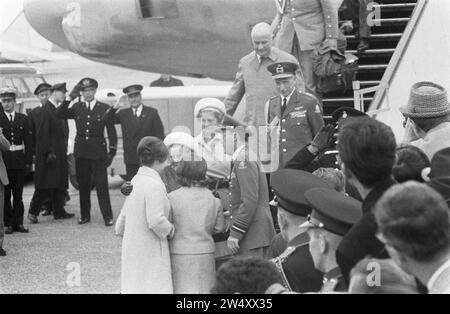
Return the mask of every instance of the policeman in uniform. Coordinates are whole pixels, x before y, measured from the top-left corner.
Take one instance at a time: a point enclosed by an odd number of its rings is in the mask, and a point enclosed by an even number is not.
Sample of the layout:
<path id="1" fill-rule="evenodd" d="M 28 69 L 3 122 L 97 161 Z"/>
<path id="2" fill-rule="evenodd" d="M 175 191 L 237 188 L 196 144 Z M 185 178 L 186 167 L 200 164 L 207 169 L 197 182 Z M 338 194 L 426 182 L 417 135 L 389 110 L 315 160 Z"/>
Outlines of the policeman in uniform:
<path id="1" fill-rule="evenodd" d="M 131 107 L 130 108 L 117 111 L 122 103 L 120 101 L 110 112 L 110 113 L 115 124 L 120 124 L 122 129 L 124 153 L 124 160 L 126 165 L 127 179 L 129 181 L 136 175 L 140 166 L 137 154 L 137 146 L 141 139 L 147 136 L 151 136 L 159 138 L 162 140 L 164 139 L 164 128 L 158 112 L 156 109 L 142 105 L 142 97 L 141 93 L 143 89 L 143 85 L 132 85 L 123 89 L 123 93 L 127 95 Z"/>
<path id="2" fill-rule="evenodd" d="M 338 192 L 320 188 L 316 188 L 306 192 L 305 197 L 308 203 L 313 209 L 311 215 L 301 228 L 306 229 L 310 237 L 309 248 L 316 268 L 325 274 L 321 291 L 322 293 L 337 292 L 347 292 L 348 288 L 336 261 L 336 251 L 339 244 L 348 231 L 362 218 L 362 203 L 350 197 Z"/>
<path id="3" fill-rule="evenodd" d="M 10 151 L 2 153 L 9 180 L 9 185 L 5 187 L 5 195 L 4 206 L 6 234 L 12 234 L 13 232 L 28 233 L 28 229 L 24 228 L 23 223 L 24 210 L 23 197 L 23 189 L 27 171 L 31 170 L 32 161 L 31 140 L 31 136 L 29 130 L 29 122 L 27 116 L 15 111 L 17 93 L 14 89 L 10 89 L 11 93 L 9 98 L 2 96 L 2 104 L 4 111 L 4 115 L 1 120 L 0 124 L 3 129 L 3 134 L 10 143 Z M 4 94 L 7 89 L 0 92 L 0 94 Z M 11 198 L 13 199 L 12 205 Z"/>
<path id="4" fill-rule="evenodd" d="M 325 188 L 331 192 L 332 188 L 327 182 L 309 173 L 302 171 L 287 169 L 276 171 L 272 176 L 272 186 L 278 199 L 278 219 L 280 226 L 282 235 L 288 243 L 287 249 L 278 257 L 273 260 L 282 277 L 284 286 L 291 291 L 304 293 L 309 292 L 318 292 L 322 285 L 322 273 L 315 268 L 309 249 L 309 238 L 308 233 L 297 227 L 306 221 L 311 212 L 310 206 L 305 198 L 304 193 L 313 188 Z"/>
<path id="5" fill-rule="evenodd" d="M 93 178 L 97 191 L 100 209 L 107 227 L 112 226 L 114 222 L 110 199 L 108 183 L 107 168 L 111 163 L 116 153 L 117 137 L 116 129 L 111 119 L 106 118 L 110 106 L 95 100 L 95 94 L 98 87 L 98 82 L 91 78 L 83 78 L 70 94 L 70 99 L 67 99 L 58 109 L 58 116 L 65 119 L 74 119 L 76 124 L 77 132 L 75 142 L 74 153 L 76 160 L 76 174 L 80 188 L 80 197 L 81 217 L 78 224 L 85 224 L 90 222 L 91 217 L 90 213 L 91 209 L 91 204 L 90 195 Z M 83 97 L 83 101 L 76 102 L 70 109 L 69 107 L 70 102 L 79 97 L 80 91 Z M 109 152 L 107 148 L 106 140 L 104 136 L 105 127 L 107 129 L 109 144 Z"/>
<path id="6" fill-rule="evenodd" d="M 287 162 L 291 160 L 297 152 L 299 147 L 303 147 L 307 145 L 312 141 L 324 124 L 321 106 L 317 98 L 310 94 L 299 91 L 296 87 L 296 79 L 295 74 L 299 66 L 294 63 L 284 62 L 272 64 L 268 67 L 268 71 L 271 72 L 280 95 L 270 99 L 266 105 L 267 115 L 267 124 L 270 135 L 272 156 L 269 172 L 284 168 Z"/>

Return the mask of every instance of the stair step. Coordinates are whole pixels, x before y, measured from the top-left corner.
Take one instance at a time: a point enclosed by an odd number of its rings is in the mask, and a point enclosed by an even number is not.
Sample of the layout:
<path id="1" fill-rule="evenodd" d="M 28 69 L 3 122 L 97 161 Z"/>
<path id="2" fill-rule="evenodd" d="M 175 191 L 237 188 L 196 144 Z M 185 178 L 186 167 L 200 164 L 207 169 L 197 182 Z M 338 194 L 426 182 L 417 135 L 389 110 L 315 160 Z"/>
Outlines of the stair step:
<path id="1" fill-rule="evenodd" d="M 350 53 L 361 56 L 362 55 L 392 55 L 395 51 L 395 49 L 394 48 L 390 48 L 388 49 L 369 49 L 362 53 L 358 53 L 358 51 L 356 50 L 347 50 L 348 53 Z"/>
<path id="2" fill-rule="evenodd" d="M 392 3 L 390 4 L 382 4 L 374 5 L 374 8 L 378 8 L 382 10 L 391 10 L 410 9 L 414 9 L 416 5 L 416 3 Z"/>
<path id="3" fill-rule="evenodd" d="M 386 70 L 388 66 L 387 64 L 382 64 L 378 65 L 376 64 L 373 64 L 369 65 L 359 65 L 359 71 L 375 71 Z"/>
<path id="4" fill-rule="evenodd" d="M 393 25 L 403 24 L 407 24 L 410 20 L 410 18 L 387 18 L 385 19 L 374 19 L 373 22 L 376 26 L 378 24 L 382 26 Z"/>
<path id="5" fill-rule="evenodd" d="M 390 33 L 392 34 L 386 33 L 388 34 L 372 34 L 371 37 L 371 41 L 378 40 L 400 40 L 403 34 L 401 33 Z M 356 36 L 354 35 L 346 35 L 347 40 L 356 40 Z"/>

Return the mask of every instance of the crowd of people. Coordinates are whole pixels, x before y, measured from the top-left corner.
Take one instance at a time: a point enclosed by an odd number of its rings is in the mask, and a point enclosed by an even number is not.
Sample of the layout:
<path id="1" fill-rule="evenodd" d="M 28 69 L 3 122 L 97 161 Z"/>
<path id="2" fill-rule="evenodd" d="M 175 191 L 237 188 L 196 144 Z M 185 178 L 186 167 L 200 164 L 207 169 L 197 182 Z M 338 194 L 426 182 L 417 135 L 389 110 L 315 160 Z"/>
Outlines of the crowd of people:
<path id="1" fill-rule="evenodd" d="M 411 87 L 409 103 L 399 109 L 404 117 L 405 136 L 399 145 L 390 127 L 360 111 L 345 107 L 334 111 L 331 123 L 325 124 L 321 99 L 311 61 L 312 51 L 320 45 L 324 51 L 336 50 L 339 33 L 337 4 L 333 0 L 277 1 L 278 12 L 273 24 L 261 23 L 255 25 L 251 33 L 254 50 L 240 61 L 236 79 L 226 99 L 204 98 L 196 104 L 193 118 L 202 126 L 198 136 L 180 132 L 166 133 L 157 111 L 142 104 L 142 85 L 132 85 L 123 89 L 124 96 L 112 107 L 94 99 L 99 82 L 91 78 L 83 78 L 67 96 L 66 84 L 40 85 L 35 92 L 42 104 L 27 116 L 14 112 L 16 93 L 11 87 L 0 90 L 2 106 L 0 140 L 0 197 L 4 197 L 5 218 L 0 204 L 0 256 L 7 254 L 2 250 L 4 220 L 7 233 L 29 232 L 23 225 L 24 208 L 22 198 L 23 178 L 34 159 L 35 167 L 35 190 L 28 217 L 31 223 L 37 223 L 40 210 L 47 201 L 56 220 L 75 217 L 64 209 L 67 186 L 67 119 L 75 119 L 77 131 L 75 143 L 76 175 L 80 185 L 80 225 L 90 223 L 90 194 L 92 183 L 97 189 L 100 207 L 106 226 L 115 226 L 116 234 L 122 237 L 121 293 L 231 294 L 338 293 L 450 293 L 450 106 L 446 89 L 436 83 L 420 82 Z M 116 154 L 117 137 L 114 124 L 122 126 L 124 154 L 128 181 L 120 189 L 126 198 L 117 221 L 113 220 L 106 170 Z M 358 50 L 368 49 L 370 31 L 360 7 L 368 6 L 367 1 L 346 1 L 361 41 Z M 230 117 L 245 96 L 247 108 L 239 125 L 229 126 Z"/>

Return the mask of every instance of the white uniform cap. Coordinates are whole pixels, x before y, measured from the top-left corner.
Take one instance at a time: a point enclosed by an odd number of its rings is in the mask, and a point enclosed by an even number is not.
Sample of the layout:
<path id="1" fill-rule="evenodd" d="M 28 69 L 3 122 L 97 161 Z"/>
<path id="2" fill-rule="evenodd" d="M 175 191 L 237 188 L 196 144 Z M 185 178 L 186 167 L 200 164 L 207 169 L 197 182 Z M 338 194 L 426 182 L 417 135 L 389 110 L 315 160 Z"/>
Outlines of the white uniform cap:
<path id="1" fill-rule="evenodd" d="M 223 102 L 218 99 L 214 98 L 204 98 L 197 102 L 197 103 L 194 110 L 194 114 L 196 118 L 199 118 L 202 111 L 207 110 L 211 110 L 219 113 L 225 115 L 226 113 L 226 108 Z"/>

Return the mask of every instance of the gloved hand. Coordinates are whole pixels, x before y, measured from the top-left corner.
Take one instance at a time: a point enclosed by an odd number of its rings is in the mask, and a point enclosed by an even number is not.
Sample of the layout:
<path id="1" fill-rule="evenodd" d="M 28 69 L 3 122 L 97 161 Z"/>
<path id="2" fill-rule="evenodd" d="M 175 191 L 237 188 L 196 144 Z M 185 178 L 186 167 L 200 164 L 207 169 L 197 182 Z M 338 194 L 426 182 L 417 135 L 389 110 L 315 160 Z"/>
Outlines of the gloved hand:
<path id="1" fill-rule="evenodd" d="M 57 157 L 55 153 L 53 152 L 51 152 L 47 154 L 47 158 L 46 163 L 49 165 L 55 164 L 57 159 Z"/>
<path id="2" fill-rule="evenodd" d="M 333 125 L 329 124 L 327 126 L 323 126 L 319 131 L 318 133 L 311 143 L 311 146 L 318 150 L 318 152 L 322 152 L 332 146 L 334 141 L 334 133 L 335 129 Z"/>
<path id="3" fill-rule="evenodd" d="M 80 97 L 81 89 L 81 87 L 78 83 L 77 86 L 76 84 L 70 93 L 69 96 L 72 101 L 78 97 Z"/>
<path id="4" fill-rule="evenodd" d="M 132 192 L 133 190 L 133 184 L 132 186 L 131 182 L 126 182 L 122 185 L 121 189 L 121 193 L 125 196 L 129 196 Z"/>

